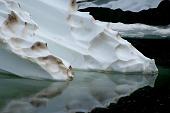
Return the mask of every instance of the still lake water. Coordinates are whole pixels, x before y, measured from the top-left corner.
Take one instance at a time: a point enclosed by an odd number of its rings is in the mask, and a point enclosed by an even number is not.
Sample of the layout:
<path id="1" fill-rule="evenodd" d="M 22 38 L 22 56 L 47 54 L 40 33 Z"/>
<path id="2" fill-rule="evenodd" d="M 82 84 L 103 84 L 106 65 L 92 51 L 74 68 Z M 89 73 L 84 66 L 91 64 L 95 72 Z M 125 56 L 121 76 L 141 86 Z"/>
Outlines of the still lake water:
<path id="1" fill-rule="evenodd" d="M 127 75 L 115 73 L 107 73 L 93 72 L 75 71 L 75 77 L 73 81 L 67 82 L 62 82 L 40 81 L 20 78 L 13 75 L 7 74 L 0 74 L 0 113 L 73 113 L 79 111 L 85 112 L 89 111 L 95 107 L 102 107 L 106 106 L 111 102 L 115 102 L 121 97 L 128 95 L 139 88 L 143 87 L 148 85 L 158 87 L 165 87 L 170 85 L 169 80 L 170 82 L 170 69 L 168 68 L 159 67 L 159 76 L 155 75 L 141 75 L 139 74 Z"/>

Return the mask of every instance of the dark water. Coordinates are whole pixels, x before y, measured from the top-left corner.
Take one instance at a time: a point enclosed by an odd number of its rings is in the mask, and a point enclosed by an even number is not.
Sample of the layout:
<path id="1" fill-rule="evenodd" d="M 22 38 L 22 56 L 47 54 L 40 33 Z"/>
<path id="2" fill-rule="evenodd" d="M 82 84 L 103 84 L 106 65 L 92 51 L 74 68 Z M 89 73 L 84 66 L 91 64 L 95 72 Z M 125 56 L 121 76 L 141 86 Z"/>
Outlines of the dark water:
<path id="1" fill-rule="evenodd" d="M 166 67 L 159 67 L 159 75 L 156 80 L 155 83 L 155 85 L 153 86 L 161 88 L 166 88 L 170 89 L 170 68 Z"/>
<path id="2" fill-rule="evenodd" d="M 90 113 L 170 113 L 169 104 L 170 106 L 170 72 L 169 74 L 170 70 L 169 68 L 162 67 L 159 67 L 159 75 L 156 80 L 155 85 L 156 86 L 152 87 L 147 86 L 139 89 L 134 92 L 128 96 L 122 98 L 115 104 L 116 103 L 112 103 L 106 108 L 100 108 L 92 109 L 94 110 Z"/>
<path id="3" fill-rule="evenodd" d="M 159 72 L 160 72 L 159 76 L 155 75 L 141 75 L 139 74 L 127 75 L 115 73 L 107 73 L 91 72 L 75 71 L 75 80 L 68 82 L 59 82 L 41 81 L 19 78 L 13 75 L 7 74 L 0 74 L 0 113 L 58 113 L 73 113 L 77 111 L 87 112 L 91 110 L 96 107 L 104 107 L 108 105 L 112 102 L 116 103 L 120 97 L 126 96 L 130 94 L 139 88 L 146 86 L 154 86 L 154 82 L 156 87 L 165 87 L 163 86 L 169 87 L 170 74 L 169 76 L 170 69 L 161 67 L 159 67 Z M 155 81 L 156 78 L 156 83 Z"/>

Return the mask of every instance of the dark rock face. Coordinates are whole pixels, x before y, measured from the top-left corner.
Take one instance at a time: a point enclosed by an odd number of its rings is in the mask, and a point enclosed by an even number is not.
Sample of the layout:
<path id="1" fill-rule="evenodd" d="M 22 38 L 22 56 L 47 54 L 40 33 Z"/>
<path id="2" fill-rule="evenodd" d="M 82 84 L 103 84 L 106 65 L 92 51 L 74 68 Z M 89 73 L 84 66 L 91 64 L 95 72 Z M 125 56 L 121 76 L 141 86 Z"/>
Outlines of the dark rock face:
<path id="1" fill-rule="evenodd" d="M 129 96 L 121 98 L 118 102 L 117 104 L 109 104 L 111 105 L 107 107 L 109 108 L 97 108 L 91 111 L 91 113 L 170 113 L 170 107 L 169 109 L 170 101 L 170 89 L 163 89 L 158 87 L 152 88 L 148 86 L 145 87 L 140 89 L 136 91 Z"/>
<path id="2" fill-rule="evenodd" d="M 169 44 L 170 46 L 170 40 L 169 38 L 157 39 L 149 39 L 133 38 L 123 38 L 126 39 L 128 41 L 136 48 L 142 53 L 146 56 L 150 58 L 155 59 L 156 64 L 162 66 L 170 67 L 170 49 Z"/>
<path id="3" fill-rule="evenodd" d="M 91 15 L 97 20 L 116 23 L 119 22 L 121 22 L 126 24 L 141 23 L 149 25 L 160 26 L 169 25 L 170 23 L 170 0 L 163 0 L 159 5 L 157 8 L 147 9 L 149 10 L 143 10 L 139 12 L 123 11 L 120 9 L 113 10 L 108 8 L 100 8 L 90 7 L 85 9 L 81 9 L 78 11 L 86 12 L 90 12 Z"/>

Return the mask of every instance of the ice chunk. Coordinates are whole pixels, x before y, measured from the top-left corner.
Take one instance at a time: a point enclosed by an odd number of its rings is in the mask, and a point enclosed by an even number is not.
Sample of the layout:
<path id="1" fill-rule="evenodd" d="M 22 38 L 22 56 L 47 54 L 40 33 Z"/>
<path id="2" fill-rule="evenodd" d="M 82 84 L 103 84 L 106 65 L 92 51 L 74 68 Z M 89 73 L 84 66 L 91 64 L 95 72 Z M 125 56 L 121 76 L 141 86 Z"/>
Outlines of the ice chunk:
<path id="1" fill-rule="evenodd" d="M 0 69 L 1 69 L 8 72 L 13 73 L 22 77 L 28 78 L 39 79 L 61 80 L 67 80 L 71 78 L 72 78 L 71 68 L 70 66 L 65 64 L 63 60 L 55 56 L 51 53 L 49 51 L 46 43 L 37 37 L 36 36 L 36 29 L 38 28 L 34 21 L 32 21 L 28 13 L 22 10 L 17 2 L 10 0 L 1 0 L 0 3 L 1 7 L 0 12 L 0 62 Z"/>
<path id="2" fill-rule="evenodd" d="M 74 68 L 88 70 L 96 70 L 111 71 L 124 72 L 122 73 L 130 72 L 134 72 L 151 73 L 158 72 L 154 61 L 146 57 L 142 54 L 136 49 L 128 42 L 120 37 L 119 33 L 113 30 L 109 26 L 109 24 L 94 20 L 94 18 L 87 13 L 83 12 L 79 12 L 75 10 L 68 10 L 69 8 L 67 7 L 69 3 L 74 3 L 71 5 L 76 6 L 75 2 L 71 0 L 64 1 L 62 0 L 55 1 L 53 0 L 48 0 L 48 2 L 43 0 L 19 0 L 22 7 L 29 12 L 31 12 L 32 17 L 36 21 L 40 28 L 38 31 L 38 36 L 42 39 L 46 41 L 48 45 L 51 52 L 70 63 Z"/>

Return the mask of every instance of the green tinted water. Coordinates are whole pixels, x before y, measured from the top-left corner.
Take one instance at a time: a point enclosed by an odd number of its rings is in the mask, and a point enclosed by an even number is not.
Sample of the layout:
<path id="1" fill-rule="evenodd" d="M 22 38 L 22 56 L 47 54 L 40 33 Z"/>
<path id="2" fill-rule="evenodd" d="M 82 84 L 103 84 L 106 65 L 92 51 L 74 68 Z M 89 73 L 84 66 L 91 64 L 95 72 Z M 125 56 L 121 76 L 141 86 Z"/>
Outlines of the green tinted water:
<path id="1" fill-rule="evenodd" d="M 155 87 L 170 87 L 169 79 L 170 81 L 170 69 L 168 68 L 159 67 L 159 76 L 155 75 L 138 75 L 140 74 L 132 75 L 128 75 L 113 73 L 86 72 L 80 71 L 75 71 L 75 77 L 73 81 L 67 82 L 62 82 L 40 81 L 20 78 L 13 75 L 7 74 L 0 74 L 0 109 L 1 113 L 58 113 L 65 113 L 78 111 L 82 111 L 86 112 L 90 110 L 95 107 L 103 107 L 111 102 L 116 102 L 120 97 L 128 95 L 139 88 L 143 87 L 147 85 L 153 86 L 155 82 Z M 155 80 L 156 78 L 156 83 Z"/>
<path id="2" fill-rule="evenodd" d="M 155 85 L 153 86 L 157 87 L 166 88 L 170 88 L 170 68 L 166 67 L 159 67 L 159 75 L 156 80 L 155 83 Z"/>

